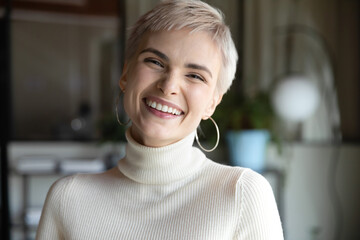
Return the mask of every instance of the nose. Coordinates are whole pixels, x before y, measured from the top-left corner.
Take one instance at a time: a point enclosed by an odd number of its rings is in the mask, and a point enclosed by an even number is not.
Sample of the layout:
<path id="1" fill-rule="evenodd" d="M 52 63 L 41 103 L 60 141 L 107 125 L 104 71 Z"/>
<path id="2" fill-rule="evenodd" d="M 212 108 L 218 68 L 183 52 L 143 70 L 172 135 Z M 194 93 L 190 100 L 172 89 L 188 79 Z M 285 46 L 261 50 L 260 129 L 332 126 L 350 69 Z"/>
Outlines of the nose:
<path id="1" fill-rule="evenodd" d="M 180 82 L 179 79 L 180 81 L 179 75 L 174 72 L 170 72 L 163 77 L 165 78 L 160 79 L 157 85 L 158 89 L 166 95 L 175 95 L 179 93 L 179 92 L 180 85 L 179 87 Z"/>

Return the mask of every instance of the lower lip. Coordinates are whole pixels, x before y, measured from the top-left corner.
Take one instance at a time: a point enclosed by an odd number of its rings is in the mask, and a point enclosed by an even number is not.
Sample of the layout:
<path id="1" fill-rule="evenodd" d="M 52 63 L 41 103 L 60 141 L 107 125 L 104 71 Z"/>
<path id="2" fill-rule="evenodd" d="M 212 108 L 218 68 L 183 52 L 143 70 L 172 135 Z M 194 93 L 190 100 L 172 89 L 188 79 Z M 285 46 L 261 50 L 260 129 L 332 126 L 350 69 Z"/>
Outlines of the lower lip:
<path id="1" fill-rule="evenodd" d="M 144 103 L 147 110 L 154 114 L 156 116 L 160 118 L 167 119 L 171 119 L 176 118 L 182 116 L 180 115 L 176 115 L 168 113 L 163 112 L 153 108 L 149 106 L 145 103 Z"/>

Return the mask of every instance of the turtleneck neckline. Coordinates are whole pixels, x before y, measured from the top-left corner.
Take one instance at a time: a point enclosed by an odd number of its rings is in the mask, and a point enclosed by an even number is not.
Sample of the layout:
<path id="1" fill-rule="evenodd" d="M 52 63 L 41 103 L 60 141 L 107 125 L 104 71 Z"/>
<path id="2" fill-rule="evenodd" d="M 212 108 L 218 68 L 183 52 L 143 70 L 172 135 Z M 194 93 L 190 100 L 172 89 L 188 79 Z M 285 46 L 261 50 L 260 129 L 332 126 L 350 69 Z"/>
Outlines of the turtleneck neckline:
<path id="1" fill-rule="evenodd" d="M 174 182 L 184 178 L 199 170 L 206 158 L 204 154 L 198 149 L 192 146 L 194 141 L 195 133 L 193 132 L 183 139 L 172 144 L 162 147 L 148 147 L 140 144 L 133 139 L 130 132 L 130 128 L 126 132 L 126 138 L 128 142 L 126 148 L 126 156 L 118 162 L 118 168 L 127 177 L 137 182 L 144 184 L 164 184 Z"/>

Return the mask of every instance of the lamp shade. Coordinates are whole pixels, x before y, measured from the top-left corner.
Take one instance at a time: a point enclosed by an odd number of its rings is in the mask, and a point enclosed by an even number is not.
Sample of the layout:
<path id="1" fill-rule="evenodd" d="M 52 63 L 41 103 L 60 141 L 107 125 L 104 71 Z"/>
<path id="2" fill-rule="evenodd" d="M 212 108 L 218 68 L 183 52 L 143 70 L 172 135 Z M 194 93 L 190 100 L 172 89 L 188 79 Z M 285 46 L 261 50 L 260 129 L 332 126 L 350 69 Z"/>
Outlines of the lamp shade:
<path id="1" fill-rule="evenodd" d="M 281 80 L 274 92 L 272 98 L 274 108 L 276 112 L 282 119 L 293 122 L 301 122 L 305 120 L 311 116 L 317 108 L 319 101 L 319 91 L 317 87 L 314 82 L 309 79 L 305 76 L 299 75 L 295 75 L 291 76 L 288 76 Z"/>

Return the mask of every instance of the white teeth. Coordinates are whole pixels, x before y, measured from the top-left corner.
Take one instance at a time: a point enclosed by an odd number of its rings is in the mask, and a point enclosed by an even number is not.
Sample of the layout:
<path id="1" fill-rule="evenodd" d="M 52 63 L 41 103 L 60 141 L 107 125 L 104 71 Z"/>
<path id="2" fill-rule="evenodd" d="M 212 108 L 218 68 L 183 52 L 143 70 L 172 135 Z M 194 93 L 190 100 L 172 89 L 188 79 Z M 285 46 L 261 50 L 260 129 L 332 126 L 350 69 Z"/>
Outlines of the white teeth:
<path id="1" fill-rule="evenodd" d="M 166 112 L 167 112 L 168 108 L 168 106 L 167 105 L 163 105 L 161 111 Z"/>
<path id="2" fill-rule="evenodd" d="M 158 103 L 156 107 L 156 109 L 161 111 L 162 109 L 162 104 Z"/>
<path id="3" fill-rule="evenodd" d="M 146 104 L 152 108 L 153 108 L 166 113 L 170 113 L 176 115 L 181 115 L 181 111 L 178 110 L 174 108 L 170 107 L 166 106 L 168 105 L 163 105 L 159 103 L 154 102 L 150 100 L 146 100 Z"/>

